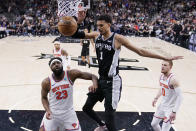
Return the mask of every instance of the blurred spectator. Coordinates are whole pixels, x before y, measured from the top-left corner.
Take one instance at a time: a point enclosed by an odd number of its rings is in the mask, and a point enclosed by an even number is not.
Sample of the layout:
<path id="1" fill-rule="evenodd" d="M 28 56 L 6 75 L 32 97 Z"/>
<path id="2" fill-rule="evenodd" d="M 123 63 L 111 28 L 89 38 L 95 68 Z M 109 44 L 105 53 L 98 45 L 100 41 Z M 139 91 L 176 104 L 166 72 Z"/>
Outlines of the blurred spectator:
<path id="1" fill-rule="evenodd" d="M 95 1 L 91 1 L 91 9 L 87 13 L 87 17 L 83 24 L 84 28 L 88 28 L 88 30 L 97 30 L 96 25 L 96 19 L 100 14 L 107 13 L 111 15 L 113 19 L 112 31 L 125 35 L 133 36 L 148 37 L 148 36 L 155 37 L 177 44 L 185 48 L 188 48 L 188 43 L 190 36 L 194 31 L 196 27 L 196 1 L 194 0 L 153 0 L 99 0 Z M 60 35 L 57 28 L 58 21 L 57 12 L 57 4 L 56 0 L 7 0 L 2 2 L 0 6 L 0 23 L 1 36 L 5 37 L 7 35 L 24 35 L 31 36 Z M 177 20 L 177 24 L 175 24 Z"/>
<path id="2" fill-rule="evenodd" d="M 174 44 L 175 44 L 178 45 L 176 44 L 180 45 L 180 38 L 182 37 L 180 37 L 182 29 L 182 24 L 181 26 L 180 21 L 177 21 L 177 23 L 175 23 L 173 28 L 174 36 Z"/>

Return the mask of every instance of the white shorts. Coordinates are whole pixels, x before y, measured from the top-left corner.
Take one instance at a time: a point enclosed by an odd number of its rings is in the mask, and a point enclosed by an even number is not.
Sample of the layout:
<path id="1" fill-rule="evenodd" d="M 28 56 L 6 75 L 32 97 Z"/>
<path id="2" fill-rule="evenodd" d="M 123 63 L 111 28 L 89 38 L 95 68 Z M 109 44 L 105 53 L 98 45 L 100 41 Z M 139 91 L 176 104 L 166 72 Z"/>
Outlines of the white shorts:
<path id="1" fill-rule="evenodd" d="M 154 112 L 154 117 L 159 118 L 157 119 L 162 119 L 164 123 L 165 121 L 165 123 L 170 122 L 172 125 L 173 123 L 171 123 L 170 119 L 169 121 L 169 117 L 172 112 L 172 108 L 166 108 L 168 109 L 161 107 L 163 106 L 159 105 L 155 113 Z"/>
<path id="2" fill-rule="evenodd" d="M 40 127 L 43 127 L 44 129 L 44 131 L 70 131 L 72 130 L 77 131 L 81 131 L 81 130 L 77 116 L 75 111 L 73 110 L 69 111 L 65 112 L 67 113 L 56 114 L 52 114 L 52 119 L 50 120 L 49 121 L 46 117 L 46 112 L 41 123 Z"/>

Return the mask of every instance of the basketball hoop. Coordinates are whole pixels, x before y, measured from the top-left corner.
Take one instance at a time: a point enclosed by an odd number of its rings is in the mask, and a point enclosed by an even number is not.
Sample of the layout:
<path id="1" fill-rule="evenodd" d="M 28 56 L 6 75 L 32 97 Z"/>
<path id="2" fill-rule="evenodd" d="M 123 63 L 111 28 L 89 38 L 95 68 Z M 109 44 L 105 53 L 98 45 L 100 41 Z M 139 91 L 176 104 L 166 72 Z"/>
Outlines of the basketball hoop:
<path id="1" fill-rule="evenodd" d="M 81 1 L 82 0 L 71 0 L 73 1 L 67 0 L 57 0 L 58 6 L 58 15 L 59 17 L 66 16 L 76 16 L 77 18 L 78 14 L 77 16 L 78 12 L 78 6 Z"/>
<path id="2" fill-rule="evenodd" d="M 78 11 L 87 11 L 85 10 L 90 9 L 90 0 L 85 1 L 85 3 L 88 3 L 86 6 L 83 1 L 85 0 L 57 0 L 58 6 L 58 15 L 59 17 L 66 16 L 76 16 L 77 18 L 78 14 Z"/>

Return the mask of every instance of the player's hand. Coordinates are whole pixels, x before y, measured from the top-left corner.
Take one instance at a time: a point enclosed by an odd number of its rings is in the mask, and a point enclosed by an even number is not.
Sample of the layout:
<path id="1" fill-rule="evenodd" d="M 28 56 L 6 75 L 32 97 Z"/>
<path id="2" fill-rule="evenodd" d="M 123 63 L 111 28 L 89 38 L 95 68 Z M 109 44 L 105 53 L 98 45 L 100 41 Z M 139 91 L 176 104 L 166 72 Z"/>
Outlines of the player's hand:
<path id="1" fill-rule="evenodd" d="M 96 91 L 97 87 L 98 86 L 94 86 L 92 84 L 89 88 L 89 92 L 95 93 L 94 92 Z"/>
<path id="2" fill-rule="evenodd" d="M 154 98 L 153 102 L 152 100 L 152 106 L 155 107 L 156 107 L 157 98 Z"/>
<path id="3" fill-rule="evenodd" d="M 170 121 L 174 121 L 176 118 L 176 113 L 172 112 L 170 115 L 170 119 L 169 117 Z"/>
<path id="4" fill-rule="evenodd" d="M 49 120 L 53 119 L 52 118 L 52 112 L 51 111 L 47 111 L 46 114 L 46 118 Z"/>
<path id="5" fill-rule="evenodd" d="M 88 11 L 84 10 L 79 10 L 78 13 L 78 21 L 77 22 L 78 24 L 83 23 L 81 22 L 85 19 L 86 15 L 86 12 Z"/>
<path id="6" fill-rule="evenodd" d="M 174 56 L 172 57 L 167 58 L 165 59 L 170 61 L 171 60 L 176 60 L 183 59 L 183 56 Z"/>

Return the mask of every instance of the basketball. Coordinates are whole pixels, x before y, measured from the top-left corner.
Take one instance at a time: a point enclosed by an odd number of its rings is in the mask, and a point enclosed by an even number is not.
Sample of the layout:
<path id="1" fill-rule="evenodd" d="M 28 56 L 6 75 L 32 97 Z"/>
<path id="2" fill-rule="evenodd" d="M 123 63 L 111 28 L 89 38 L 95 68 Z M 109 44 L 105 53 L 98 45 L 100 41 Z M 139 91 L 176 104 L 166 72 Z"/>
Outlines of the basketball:
<path id="1" fill-rule="evenodd" d="M 69 16 L 63 16 L 65 17 L 61 17 L 58 23 L 58 28 L 59 32 L 65 36 L 71 36 L 76 32 L 77 28 L 77 22 L 76 21 L 73 17 Z"/>

